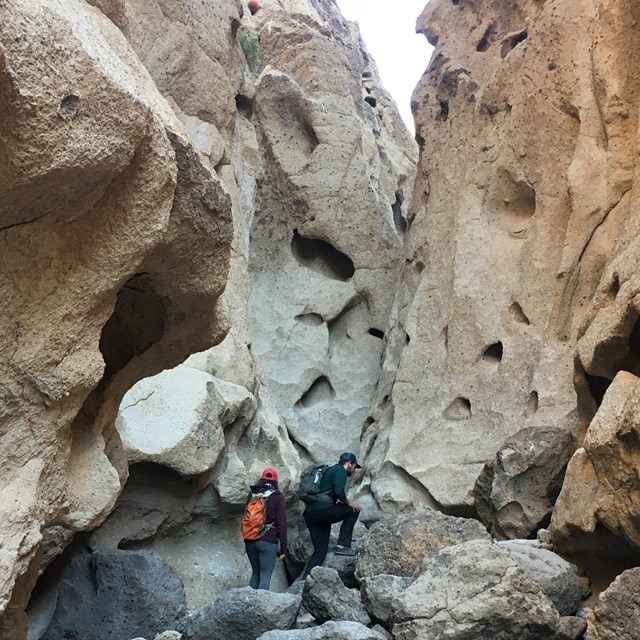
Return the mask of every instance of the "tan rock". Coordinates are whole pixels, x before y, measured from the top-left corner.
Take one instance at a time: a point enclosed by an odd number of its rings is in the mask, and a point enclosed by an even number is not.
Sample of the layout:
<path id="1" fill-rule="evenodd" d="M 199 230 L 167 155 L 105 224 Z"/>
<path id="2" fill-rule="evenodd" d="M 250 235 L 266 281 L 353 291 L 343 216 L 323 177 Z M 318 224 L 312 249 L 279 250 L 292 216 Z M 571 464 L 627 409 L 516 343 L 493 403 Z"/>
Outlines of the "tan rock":
<path id="1" fill-rule="evenodd" d="M 228 196 L 186 137 L 186 132 L 121 34 L 99 11 L 83 2 L 11 1 L 0 7 L 2 137 L 0 227 L 0 285 L 5 309 L 0 324 L 0 459 L 0 543 L 4 552 L 0 582 L 0 615 L 8 638 L 22 637 L 22 612 L 39 565 L 37 546 L 41 527 L 56 524 L 75 530 L 93 527 L 110 513 L 128 470 L 113 424 L 120 398 L 137 379 L 179 362 L 192 351 L 204 349 L 222 338 L 227 325 L 215 307 L 227 277 L 230 232 L 230 204 Z M 15 497 L 20 497 L 20 518 L 13 518 Z"/>

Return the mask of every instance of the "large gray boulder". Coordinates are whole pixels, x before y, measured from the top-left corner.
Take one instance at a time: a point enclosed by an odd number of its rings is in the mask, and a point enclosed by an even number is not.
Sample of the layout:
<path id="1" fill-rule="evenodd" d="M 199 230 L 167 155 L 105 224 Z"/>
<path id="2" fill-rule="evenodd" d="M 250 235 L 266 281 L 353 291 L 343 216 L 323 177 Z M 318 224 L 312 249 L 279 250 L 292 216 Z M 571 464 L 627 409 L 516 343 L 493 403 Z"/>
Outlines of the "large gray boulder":
<path id="1" fill-rule="evenodd" d="M 113 638 L 150 637 L 169 628 L 176 628 L 186 612 L 185 595 L 182 583 L 168 565 L 152 552 L 115 550 L 111 551 L 98 551 L 75 560 L 60 587 L 56 609 L 51 623 L 41 640 L 113 640 Z"/>
<path id="2" fill-rule="evenodd" d="M 522 429 L 506 441 L 497 453 L 493 461 L 487 463 L 477 479 L 474 489 L 474 498 L 479 517 L 496 538 L 507 539 L 526 538 L 549 521 L 553 506 L 559 494 L 566 469 L 575 448 L 572 434 L 565 429 L 538 426 Z"/>
<path id="3" fill-rule="evenodd" d="M 190 616 L 183 630 L 184 640 L 245 640 L 254 640 L 264 632 L 275 629 L 289 629 L 294 625 L 301 602 L 301 596 L 288 593 L 278 593 L 245 587 L 227 590 L 216 601 Z"/>
<path id="4" fill-rule="evenodd" d="M 285 560 L 286 566 L 290 575 L 294 577 L 301 575 L 308 560 L 313 552 L 313 546 L 309 532 L 303 519 L 301 519 L 298 524 L 296 535 L 290 536 L 289 545 L 289 552 Z M 356 557 L 336 555 L 333 551 L 338 539 L 340 524 L 336 523 L 332 528 L 328 554 L 322 566 L 336 570 L 346 587 L 357 587 L 359 583 L 355 577 Z M 354 528 L 354 535 L 353 546 L 359 550 L 360 540 L 368 533 L 364 524 L 357 522 Z"/>
<path id="5" fill-rule="evenodd" d="M 318 627 L 298 630 L 282 631 L 272 631 L 265 633 L 259 637 L 259 640 L 385 640 L 384 636 L 374 629 L 370 629 L 364 625 L 356 622 L 342 621 L 329 621 Z"/>
<path id="6" fill-rule="evenodd" d="M 305 581 L 302 597 L 302 602 L 306 610 L 313 615 L 315 619 L 322 623 L 332 620 L 337 621 L 354 621 L 368 626 L 371 621 L 357 590 L 347 588 L 342 582 L 336 570 L 323 567 L 315 567 Z"/>
<path id="7" fill-rule="evenodd" d="M 363 578 L 361 585 L 361 597 L 366 609 L 373 621 L 377 622 L 386 627 L 390 624 L 393 612 L 392 606 L 393 600 L 400 596 L 403 591 L 410 585 L 413 579 L 406 577 L 402 577 L 389 574 L 377 574 L 379 575 Z"/>
<path id="8" fill-rule="evenodd" d="M 360 579 L 381 574 L 391 574 L 399 576 L 411 576 L 420 566 L 425 555 L 432 551 L 476 539 L 491 540 L 490 536 L 483 525 L 475 520 L 448 516 L 429 508 L 418 508 L 396 515 L 383 518 L 372 526 L 360 545 L 356 562 L 356 577 Z"/>
<path id="9" fill-rule="evenodd" d="M 491 542 L 479 540 L 464 543 L 437 551 L 426 558 L 416 579 L 393 603 L 394 615 L 393 635 L 396 640 L 415 640 L 421 638 L 446 638 L 452 640 L 554 640 L 559 617 L 552 603 L 518 566 L 506 550 Z"/>
<path id="10" fill-rule="evenodd" d="M 504 541 L 497 544 L 509 552 L 512 558 L 531 580 L 537 584 L 540 588 L 550 599 L 561 616 L 572 616 L 581 607 L 582 593 L 576 567 L 551 551 L 537 546 L 534 541 Z"/>
<path id="11" fill-rule="evenodd" d="M 623 572 L 614 581 L 600 596 L 598 604 L 594 608 L 586 635 L 586 640 L 638 640 L 640 628 L 640 568 L 634 568 Z"/>

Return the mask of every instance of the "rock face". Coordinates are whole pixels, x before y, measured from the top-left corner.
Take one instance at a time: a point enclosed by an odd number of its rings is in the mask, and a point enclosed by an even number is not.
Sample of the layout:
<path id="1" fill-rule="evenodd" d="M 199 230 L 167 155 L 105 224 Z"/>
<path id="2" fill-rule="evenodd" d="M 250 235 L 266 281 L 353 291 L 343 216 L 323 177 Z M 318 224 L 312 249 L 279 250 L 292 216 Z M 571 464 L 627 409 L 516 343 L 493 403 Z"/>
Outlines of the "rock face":
<path id="1" fill-rule="evenodd" d="M 551 531 L 555 545 L 566 552 L 575 554 L 589 548 L 612 555 L 625 554 L 631 547 L 636 555 L 640 549 L 640 529 L 638 523 L 640 508 L 640 492 L 636 486 L 637 473 L 640 466 L 640 431 L 638 427 L 640 412 L 640 389 L 638 377 L 626 372 L 619 372 L 609 387 L 584 439 L 584 447 L 574 454 L 554 514 Z M 610 542 L 615 537 L 621 538 L 617 544 Z"/>
<path id="2" fill-rule="evenodd" d="M 0 288 L 4 305 L 0 328 L 0 542 L 3 552 L 0 586 L 0 636 L 21 638 L 25 631 L 24 608 L 38 571 L 40 528 L 56 525 L 75 531 L 93 528 L 109 514 L 127 476 L 127 461 L 113 426 L 120 400 L 131 384 L 221 340 L 227 328 L 218 301 L 227 280 L 231 234 L 231 200 L 120 31 L 103 14 L 83 1 L 11 0 L 0 6 L 0 101 L 2 112 L 0 236 Z"/>
<path id="3" fill-rule="evenodd" d="M 229 638 L 238 638 L 238 640 L 254 640 L 264 633 L 274 629 L 290 629 L 295 621 L 301 601 L 301 596 L 285 593 L 279 594 L 264 590 L 257 590 L 247 587 L 240 589 L 232 589 L 226 592 L 213 603 L 192 615 L 186 624 L 184 634 L 185 640 L 225 640 Z"/>
<path id="4" fill-rule="evenodd" d="M 479 516 L 495 538 L 527 538 L 549 522 L 552 508 L 560 492 L 566 468 L 574 449 L 571 433 L 552 427 L 532 427 L 520 431 L 502 445 L 494 460 L 486 465 L 477 480 L 474 489 L 475 504 Z"/>
<path id="5" fill-rule="evenodd" d="M 422 508 L 394 516 L 389 516 L 374 524 L 360 546 L 356 563 L 356 572 L 359 577 L 371 577 L 380 574 L 390 574 L 400 576 L 411 576 L 420 566 L 424 557 L 430 552 L 471 540 L 479 539 L 490 540 L 490 536 L 478 521 L 447 516 L 431 509 Z"/>
<path id="6" fill-rule="evenodd" d="M 76 561 L 60 589 L 56 610 L 52 621 L 42 640 L 65 640 L 76 638 L 88 640 L 105 640 L 116 637 L 128 637 L 137 635 L 150 637 L 169 628 L 175 628 L 186 612 L 186 599 L 181 581 L 157 555 L 150 552 L 113 551 L 94 553 L 80 558 Z"/>
<path id="7" fill-rule="evenodd" d="M 495 640 L 510 640 L 517 637 L 522 640 L 554 640 L 559 617 L 551 602 L 514 562 L 507 551 L 488 541 L 472 541 L 437 551 L 426 558 L 416 579 L 394 602 L 393 637 L 402 640 L 439 636 L 456 639 Z"/>
<path id="8" fill-rule="evenodd" d="M 361 491 L 373 495 L 382 506 L 419 500 L 459 510 L 473 504 L 472 488 L 485 462 L 491 461 L 505 440 L 525 427 L 549 425 L 582 437 L 606 386 L 620 370 L 636 372 L 638 361 L 634 330 L 637 318 L 635 179 L 639 87 L 632 55 L 640 33 L 625 1 L 562 3 L 555 0 L 520 0 L 516 3 L 431 0 L 417 26 L 437 48 L 413 99 L 417 135 L 422 151 L 410 214 L 411 227 L 406 240 L 406 262 L 394 307 L 396 323 L 388 331 L 388 345 L 373 423 L 364 435 L 365 467 L 376 470 Z"/>
<path id="9" fill-rule="evenodd" d="M 589 627 L 585 636 L 587 640 L 631 640 L 637 637 L 640 620 L 640 568 L 627 570 L 619 576 L 606 591 L 601 594 L 600 599 L 593 612 L 593 616 L 589 623 Z"/>
<path id="10" fill-rule="evenodd" d="M 359 591 L 346 588 L 335 570 L 323 567 L 315 567 L 305 581 L 302 597 L 303 606 L 320 623 L 331 621 L 348 621 L 357 622 L 368 626 L 371 621 L 360 598 Z"/>
<path id="11" fill-rule="evenodd" d="M 342 622 L 328 622 L 318 627 L 311 629 L 284 631 L 271 631 L 260 636 L 260 640 L 384 640 L 384 636 L 381 635 L 376 631 L 356 622 L 340 621 Z"/>

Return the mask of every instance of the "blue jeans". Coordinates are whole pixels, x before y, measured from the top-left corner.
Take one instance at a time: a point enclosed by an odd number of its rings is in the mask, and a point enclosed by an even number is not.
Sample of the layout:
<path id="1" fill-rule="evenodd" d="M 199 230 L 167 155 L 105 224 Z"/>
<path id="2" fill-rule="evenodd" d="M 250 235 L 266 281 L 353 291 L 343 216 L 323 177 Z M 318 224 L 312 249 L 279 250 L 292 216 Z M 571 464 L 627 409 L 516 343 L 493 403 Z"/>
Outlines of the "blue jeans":
<path id="1" fill-rule="evenodd" d="M 272 574 L 275 566 L 277 554 L 277 543 L 260 540 L 254 541 L 245 541 L 245 547 L 252 569 L 252 574 L 249 585 L 255 589 L 261 589 L 268 590 Z"/>

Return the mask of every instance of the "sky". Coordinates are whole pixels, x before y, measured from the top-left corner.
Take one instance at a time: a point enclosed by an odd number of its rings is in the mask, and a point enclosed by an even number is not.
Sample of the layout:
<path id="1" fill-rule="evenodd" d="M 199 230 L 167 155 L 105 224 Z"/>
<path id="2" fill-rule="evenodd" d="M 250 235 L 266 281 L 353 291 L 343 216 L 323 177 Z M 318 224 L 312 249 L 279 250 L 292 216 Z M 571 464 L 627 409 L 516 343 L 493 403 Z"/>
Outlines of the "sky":
<path id="1" fill-rule="evenodd" d="M 425 37 L 415 33 L 416 18 L 421 14 L 428 0 L 336 0 L 344 16 L 359 23 L 362 36 L 368 50 L 376 61 L 383 84 L 396 101 L 403 119 L 410 131 L 414 130 L 410 104 L 411 95 L 420 78 L 426 69 L 432 50 Z"/>

